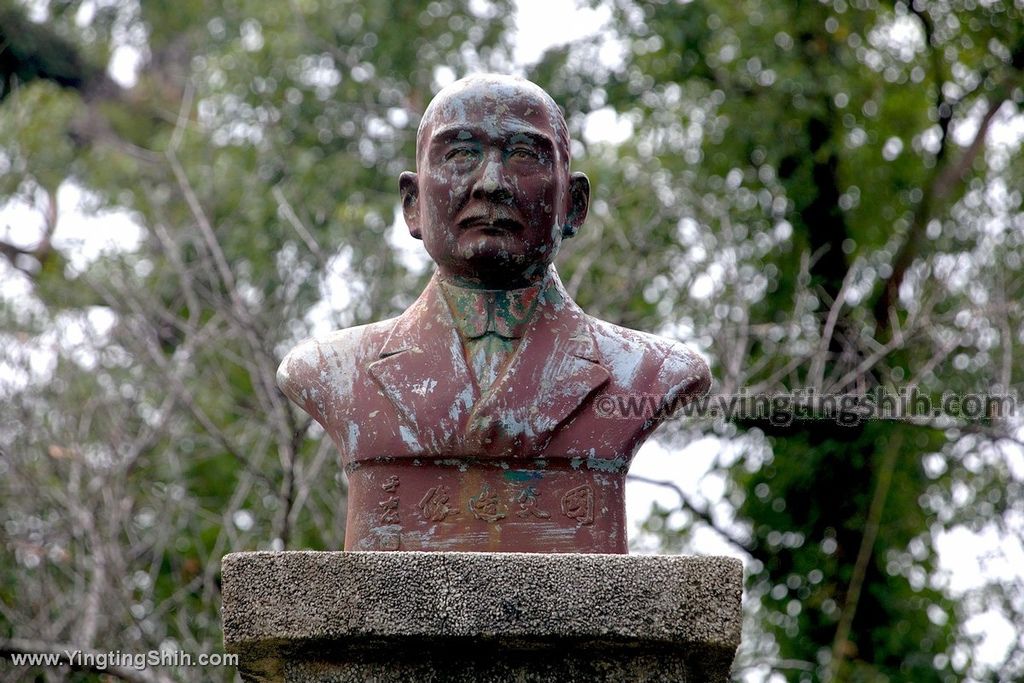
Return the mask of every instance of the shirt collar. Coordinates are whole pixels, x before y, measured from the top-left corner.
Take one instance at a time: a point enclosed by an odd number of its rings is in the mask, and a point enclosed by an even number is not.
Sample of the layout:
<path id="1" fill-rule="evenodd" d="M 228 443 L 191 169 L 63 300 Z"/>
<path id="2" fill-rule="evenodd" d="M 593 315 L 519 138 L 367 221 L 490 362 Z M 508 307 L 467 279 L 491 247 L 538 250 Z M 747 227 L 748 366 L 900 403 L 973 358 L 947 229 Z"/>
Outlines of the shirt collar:
<path id="1" fill-rule="evenodd" d="M 512 290 L 485 290 L 460 287 L 442 280 L 440 283 L 442 292 L 452 314 L 456 326 L 463 337 L 467 339 L 476 339 L 490 332 L 507 339 L 517 339 L 522 337 L 536 307 L 542 285 Z"/>

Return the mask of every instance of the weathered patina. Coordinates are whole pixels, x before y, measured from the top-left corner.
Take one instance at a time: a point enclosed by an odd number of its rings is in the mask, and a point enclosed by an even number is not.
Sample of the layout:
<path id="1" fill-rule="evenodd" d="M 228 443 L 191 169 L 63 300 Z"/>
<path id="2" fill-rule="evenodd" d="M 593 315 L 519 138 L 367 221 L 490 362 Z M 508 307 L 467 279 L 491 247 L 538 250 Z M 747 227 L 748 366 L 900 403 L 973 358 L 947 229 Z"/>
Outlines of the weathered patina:
<path id="1" fill-rule="evenodd" d="M 425 112 L 417 137 L 417 173 L 404 172 L 399 180 L 404 214 L 411 234 L 422 241 L 438 269 L 418 300 L 399 317 L 301 342 L 282 362 L 277 380 L 283 391 L 322 425 L 337 446 L 349 479 L 346 549 L 626 553 L 624 481 L 631 458 L 659 423 L 651 414 L 621 412 L 624 397 L 641 395 L 679 404 L 707 392 L 711 380 L 704 360 L 680 343 L 613 325 L 586 315 L 566 293 L 552 264 L 562 239 L 574 235 L 586 219 L 590 189 L 586 176 L 570 172 L 569 137 L 563 116 L 545 91 L 523 79 L 491 75 L 466 78 L 440 91 Z"/>

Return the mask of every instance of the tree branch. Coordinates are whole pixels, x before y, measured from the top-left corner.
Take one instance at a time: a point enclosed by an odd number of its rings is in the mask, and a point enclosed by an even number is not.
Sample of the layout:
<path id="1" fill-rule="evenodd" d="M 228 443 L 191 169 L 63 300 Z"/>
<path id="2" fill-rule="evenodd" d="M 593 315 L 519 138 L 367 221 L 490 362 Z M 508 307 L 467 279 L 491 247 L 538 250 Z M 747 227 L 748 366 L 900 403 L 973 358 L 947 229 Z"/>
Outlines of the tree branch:
<path id="1" fill-rule="evenodd" d="M 940 205 L 945 203 L 956 186 L 962 185 L 964 176 L 984 148 L 985 138 L 996 114 L 1006 100 L 1006 94 L 992 99 L 983 117 L 973 140 L 955 162 L 948 163 L 937 172 L 932 183 L 924 188 L 924 195 L 916 209 L 908 232 L 893 261 L 891 276 L 883 283 L 883 290 L 873 311 L 878 331 L 888 330 L 890 323 L 889 311 L 898 299 L 900 287 L 922 244 L 928 222 L 932 219 Z"/>
<path id="2" fill-rule="evenodd" d="M 833 681 L 837 679 L 846 651 L 850 633 L 879 529 L 882 514 L 891 485 L 896 460 L 902 444 L 902 435 L 897 431 L 891 438 L 883 457 L 863 534 L 833 642 L 831 659 L 825 681 Z"/>
<path id="3" fill-rule="evenodd" d="M 634 474 L 628 474 L 626 480 L 639 482 L 668 488 L 678 495 L 680 503 L 680 508 L 692 514 L 729 542 L 750 555 L 756 556 L 756 550 L 751 544 L 719 526 L 713 518 L 709 511 L 700 508 L 693 504 L 679 486 L 672 481 L 652 479 Z"/>

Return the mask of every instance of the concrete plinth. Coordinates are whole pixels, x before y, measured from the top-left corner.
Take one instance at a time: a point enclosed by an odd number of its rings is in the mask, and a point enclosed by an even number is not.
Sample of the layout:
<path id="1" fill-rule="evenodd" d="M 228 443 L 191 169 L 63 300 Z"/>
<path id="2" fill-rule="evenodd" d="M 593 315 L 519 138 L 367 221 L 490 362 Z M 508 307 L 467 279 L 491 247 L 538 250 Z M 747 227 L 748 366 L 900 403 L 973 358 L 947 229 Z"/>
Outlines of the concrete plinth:
<path id="1" fill-rule="evenodd" d="M 223 621 L 226 650 L 240 655 L 240 670 L 245 681 L 329 682 L 510 681 L 670 681 L 681 683 L 726 681 L 740 639 L 742 564 L 734 558 L 702 557 L 507 553 L 345 552 L 232 553 L 223 559 Z"/>

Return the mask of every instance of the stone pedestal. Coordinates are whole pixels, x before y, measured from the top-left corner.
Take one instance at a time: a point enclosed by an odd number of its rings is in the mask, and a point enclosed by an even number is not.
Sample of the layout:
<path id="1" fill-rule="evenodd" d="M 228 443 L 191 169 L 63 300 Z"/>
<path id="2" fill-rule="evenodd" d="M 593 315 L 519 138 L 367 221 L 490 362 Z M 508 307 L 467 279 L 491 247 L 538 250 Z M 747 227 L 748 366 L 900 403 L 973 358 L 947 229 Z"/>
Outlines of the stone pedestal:
<path id="1" fill-rule="evenodd" d="M 262 552 L 230 554 L 223 559 L 223 621 L 226 650 L 240 655 L 240 670 L 245 681 L 331 682 L 508 681 L 670 681 L 677 683 L 725 682 L 740 639 L 742 564 L 734 558 L 573 554 L 387 552 Z"/>

